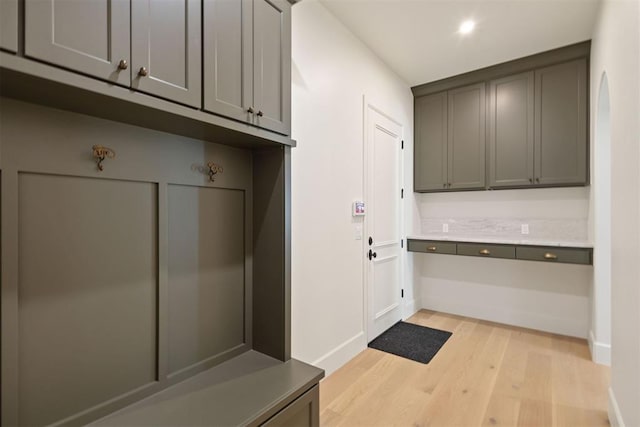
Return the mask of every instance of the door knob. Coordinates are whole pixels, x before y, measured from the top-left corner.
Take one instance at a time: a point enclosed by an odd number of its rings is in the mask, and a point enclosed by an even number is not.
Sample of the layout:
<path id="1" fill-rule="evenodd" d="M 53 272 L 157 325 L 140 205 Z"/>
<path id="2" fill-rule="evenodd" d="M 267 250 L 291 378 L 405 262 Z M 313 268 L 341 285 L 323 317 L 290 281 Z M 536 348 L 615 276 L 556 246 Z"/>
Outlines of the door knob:
<path id="1" fill-rule="evenodd" d="M 368 253 L 368 256 L 369 260 L 372 260 L 372 258 L 376 258 L 377 257 L 377 253 L 374 252 L 370 249 Z"/>
<path id="2" fill-rule="evenodd" d="M 128 68 L 128 64 L 127 60 L 123 59 L 119 61 L 118 65 L 118 69 L 122 70 L 126 70 Z"/>
<path id="3" fill-rule="evenodd" d="M 148 69 L 147 71 L 146 67 L 141 67 L 138 72 L 139 76 L 144 77 L 148 76 Z"/>

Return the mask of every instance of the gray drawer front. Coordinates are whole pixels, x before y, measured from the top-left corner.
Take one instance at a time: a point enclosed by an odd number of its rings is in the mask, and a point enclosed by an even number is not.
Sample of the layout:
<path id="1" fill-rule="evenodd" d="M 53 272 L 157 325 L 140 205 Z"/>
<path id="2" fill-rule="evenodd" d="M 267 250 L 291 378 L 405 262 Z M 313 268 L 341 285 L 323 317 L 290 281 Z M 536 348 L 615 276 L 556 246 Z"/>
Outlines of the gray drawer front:
<path id="1" fill-rule="evenodd" d="M 546 247 L 528 247 L 522 246 L 517 248 L 516 255 L 518 259 L 551 262 L 562 263 L 583 264 L 588 265 L 592 264 L 591 255 L 591 249 L 584 248 L 568 248 Z"/>
<path id="2" fill-rule="evenodd" d="M 456 243 L 449 242 L 435 241 L 413 240 L 408 240 L 408 251 L 413 252 L 437 253 L 444 254 L 456 254 Z"/>
<path id="3" fill-rule="evenodd" d="M 316 385 L 300 397 L 286 407 L 262 425 L 262 427 L 319 427 L 319 386 Z"/>
<path id="4" fill-rule="evenodd" d="M 515 246 L 475 243 L 457 243 L 457 255 L 477 256 L 491 258 L 502 258 L 515 259 L 516 255 Z"/>

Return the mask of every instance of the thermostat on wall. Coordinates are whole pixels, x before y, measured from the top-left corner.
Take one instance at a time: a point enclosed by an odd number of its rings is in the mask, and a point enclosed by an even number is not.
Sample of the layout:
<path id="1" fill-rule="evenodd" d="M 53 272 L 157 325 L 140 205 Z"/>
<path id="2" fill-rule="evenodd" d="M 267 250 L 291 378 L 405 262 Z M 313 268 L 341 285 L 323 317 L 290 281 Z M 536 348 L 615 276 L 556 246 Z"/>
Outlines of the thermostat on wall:
<path id="1" fill-rule="evenodd" d="M 361 201 L 355 201 L 354 203 L 353 201 L 352 214 L 354 216 L 364 216 L 365 214 L 365 203 Z"/>

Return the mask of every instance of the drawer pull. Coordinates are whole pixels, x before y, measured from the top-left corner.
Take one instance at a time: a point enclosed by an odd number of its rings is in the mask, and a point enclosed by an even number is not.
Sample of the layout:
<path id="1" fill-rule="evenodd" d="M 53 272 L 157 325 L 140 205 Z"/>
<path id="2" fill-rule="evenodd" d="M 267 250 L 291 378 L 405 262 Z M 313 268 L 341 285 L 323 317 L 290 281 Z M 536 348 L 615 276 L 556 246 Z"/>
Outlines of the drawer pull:
<path id="1" fill-rule="evenodd" d="M 429 246 L 428 248 L 427 246 L 427 251 L 433 252 L 437 250 L 437 247 L 435 246 Z"/>
<path id="2" fill-rule="evenodd" d="M 492 253 L 487 249 L 483 249 L 479 251 L 479 254 L 484 255 L 489 255 Z"/>
<path id="3" fill-rule="evenodd" d="M 548 260 L 557 260 L 557 255 L 549 252 L 544 254 L 544 258 Z"/>

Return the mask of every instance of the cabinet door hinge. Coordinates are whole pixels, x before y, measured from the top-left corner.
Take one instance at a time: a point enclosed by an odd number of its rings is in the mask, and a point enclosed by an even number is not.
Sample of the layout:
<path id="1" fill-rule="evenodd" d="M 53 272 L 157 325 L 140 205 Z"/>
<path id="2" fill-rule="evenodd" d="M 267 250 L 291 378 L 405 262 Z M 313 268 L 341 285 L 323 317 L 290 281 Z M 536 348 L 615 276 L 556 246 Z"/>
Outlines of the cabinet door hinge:
<path id="1" fill-rule="evenodd" d="M 404 239 L 401 239 L 401 248 L 405 247 L 404 246 Z"/>
<path id="2" fill-rule="evenodd" d="M 404 298 L 404 289 L 401 289 L 401 298 Z"/>
<path id="3" fill-rule="evenodd" d="M 401 198 L 404 198 L 404 189 L 401 189 Z"/>
<path id="4" fill-rule="evenodd" d="M 402 140 L 401 143 L 401 149 L 404 149 L 404 140 Z"/>

